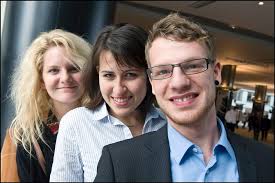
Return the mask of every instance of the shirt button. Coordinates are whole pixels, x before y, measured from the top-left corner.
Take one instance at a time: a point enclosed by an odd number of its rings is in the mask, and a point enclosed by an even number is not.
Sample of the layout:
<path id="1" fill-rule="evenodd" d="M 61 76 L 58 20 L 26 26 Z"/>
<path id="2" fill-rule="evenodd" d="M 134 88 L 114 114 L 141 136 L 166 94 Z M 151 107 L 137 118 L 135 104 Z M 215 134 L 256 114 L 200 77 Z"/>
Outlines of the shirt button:
<path id="1" fill-rule="evenodd" d="M 197 153 L 199 151 L 195 148 L 193 148 L 193 152 Z"/>

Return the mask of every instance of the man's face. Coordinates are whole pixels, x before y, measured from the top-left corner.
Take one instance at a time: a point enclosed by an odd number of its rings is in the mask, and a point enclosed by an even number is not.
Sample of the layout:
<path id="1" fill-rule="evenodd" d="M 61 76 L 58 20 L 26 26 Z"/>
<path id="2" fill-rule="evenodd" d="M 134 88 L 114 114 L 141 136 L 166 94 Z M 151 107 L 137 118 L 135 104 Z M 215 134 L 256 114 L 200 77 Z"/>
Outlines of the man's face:
<path id="1" fill-rule="evenodd" d="M 210 116 L 215 116 L 215 86 L 214 81 L 217 80 L 220 82 L 220 63 L 213 64 L 209 64 L 207 70 L 203 72 L 191 75 L 186 75 L 181 71 L 180 67 L 174 67 L 173 73 L 170 78 L 159 80 L 151 80 L 152 88 L 154 94 L 160 107 L 167 116 L 169 122 L 179 125 L 187 125 L 189 126 L 204 119 L 209 119 Z M 152 67 L 160 65 L 172 64 L 176 64 L 200 58 L 208 58 L 207 52 L 204 46 L 196 42 L 182 42 L 170 40 L 163 38 L 158 38 L 153 41 L 151 48 L 149 50 L 149 54 L 150 66 Z"/>

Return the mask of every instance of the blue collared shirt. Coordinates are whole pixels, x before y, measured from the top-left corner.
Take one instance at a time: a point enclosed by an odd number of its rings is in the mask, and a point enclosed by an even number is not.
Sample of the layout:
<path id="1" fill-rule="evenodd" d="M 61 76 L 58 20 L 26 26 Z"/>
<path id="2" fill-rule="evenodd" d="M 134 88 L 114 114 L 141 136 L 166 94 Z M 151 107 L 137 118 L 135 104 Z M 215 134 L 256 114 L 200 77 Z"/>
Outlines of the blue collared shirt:
<path id="1" fill-rule="evenodd" d="M 202 151 L 200 147 L 190 141 L 182 135 L 176 130 L 168 123 L 168 137 L 170 149 L 171 173 L 173 182 L 192 182 L 239 182 L 239 177 L 236 159 L 233 149 L 227 138 L 226 132 L 222 123 L 218 118 L 218 126 L 221 133 L 220 137 L 216 145 L 214 146 L 212 155 L 207 165 L 205 164 Z"/>

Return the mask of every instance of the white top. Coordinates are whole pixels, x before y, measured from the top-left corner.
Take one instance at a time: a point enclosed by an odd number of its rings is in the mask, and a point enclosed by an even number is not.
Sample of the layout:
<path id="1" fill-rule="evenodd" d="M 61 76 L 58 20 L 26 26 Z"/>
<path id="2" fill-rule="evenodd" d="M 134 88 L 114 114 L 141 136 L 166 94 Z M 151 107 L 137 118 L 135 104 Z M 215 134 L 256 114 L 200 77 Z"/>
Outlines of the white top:
<path id="1" fill-rule="evenodd" d="M 133 137 L 129 128 L 116 118 L 110 115 L 107 110 L 105 103 L 94 111 L 84 107 L 80 107 L 72 110 L 64 115 L 60 122 L 60 125 L 55 148 L 54 159 L 50 176 L 50 182 L 90 182 L 94 180 L 97 172 L 97 165 L 102 153 L 103 146 L 120 141 L 131 138 Z M 166 124 L 165 116 L 160 111 L 160 110 L 152 106 L 146 116 L 142 134 L 157 130 Z"/>
<path id="2" fill-rule="evenodd" d="M 231 123 L 236 124 L 237 116 L 237 111 L 235 111 L 232 109 L 228 111 L 227 111 L 225 115 L 225 119 L 227 123 Z"/>

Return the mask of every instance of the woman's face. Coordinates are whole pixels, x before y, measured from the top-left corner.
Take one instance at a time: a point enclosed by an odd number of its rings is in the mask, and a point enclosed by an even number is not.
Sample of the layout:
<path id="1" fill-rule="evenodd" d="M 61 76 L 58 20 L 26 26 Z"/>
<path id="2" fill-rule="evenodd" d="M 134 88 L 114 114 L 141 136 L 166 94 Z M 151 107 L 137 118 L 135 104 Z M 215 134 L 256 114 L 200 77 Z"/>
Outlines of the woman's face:
<path id="1" fill-rule="evenodd" d="M 147 91 L 146 82 L 146 74 L 144 70 L 139 68 L 131 67 L 118 66 L 116 61 L 110 51 L 103 51 L 100 55 L 100 62 L 98 70 L 99 76 L 99 83 L 101 92 L 104 99 L 110 108 L 110 113 L 117 118 L 128 117 L 136 112 L 137 108 L 141 103 L 145 97 Z"/>
<path id="2" fill-rule="evenodd" d="M 42 72 L 42 76 L 43 80 L 42 87 L 46 89 L 48 94 L 52 98 L 54 105 L 63 105 L 76 106 L 80 103 L 80 99 L 84 92 L 84 88 L 82 82 L 82 72 L 78 70 L 75 66 L 71 64 L 72 62 L 68 59 L 71 59 L 67 56 L 64 47 L 52 47 L 45 52 Z"/>

